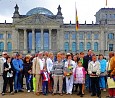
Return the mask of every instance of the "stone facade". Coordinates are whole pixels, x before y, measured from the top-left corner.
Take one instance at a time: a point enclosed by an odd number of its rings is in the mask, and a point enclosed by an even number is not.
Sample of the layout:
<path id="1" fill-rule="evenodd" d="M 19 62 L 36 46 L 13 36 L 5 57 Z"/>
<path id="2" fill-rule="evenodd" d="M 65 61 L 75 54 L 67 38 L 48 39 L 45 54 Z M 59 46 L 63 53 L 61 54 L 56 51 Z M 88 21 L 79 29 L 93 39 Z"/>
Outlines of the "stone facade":
<path id="1" fill-rule="evenodd" d="M 79 28 L 77 32 L 75 29 L 75 24 L 71 24 L 71 22 L 68 24 L 64 24 L 63 21 L 63 17 L 61 12 L 61 8 L 59 5 L 58 10 L 58 11 L 56 15 L 50 15 L 38 13 L 35 13 L 31 15 L 20 15 L 18 11 L 20 9 L 19 8 L 16 4 L 13 18 L 13 23 L 0 23 L 0 34 L 3 34 L 3 39 L 1 36 L 0 38 L 0 42 L 3 42 L 4 44 L 2 49 L 2 44 L 0 47 L 0 51 L 8 51 L 8 48 L 11 48 L 9 52 L 22 52 L 25 54 L 29 52 L 33 54 L 36 52 L 36 32 L 39 31 L 40 31 L 41 36 L 40 39 L 40 44 L 39 51 L 44 50 L 44 40 L 43 35 L 44 37 L 44 32 L 47 31 L 49 35 L 48 40 L 48 47 L 47 51 L 52 51 L 57 52 L 55 51 L 75 52 L 85 51 L 86 52 L 89 48 L 95 51 L 95 53 L 101 53 L 106 54 L 110 51 L 115 51 L 115 8 L 103 8 L 98 11 L 95 16 L 96 16 L 96 21 L 95 25 L 92 21 L 92 24 L 79 24 Z M 32 37 L 32 44 L 31 48 L 33 48 L 29 51 L 28 44 L 28 32 L 31 32 L 32 34 L 31 39 Z M 8 42 L 10 42 L 12 46 L 13 47 L 8 46 Z M 8 34 L 12 36 L 8 38 Z"/>

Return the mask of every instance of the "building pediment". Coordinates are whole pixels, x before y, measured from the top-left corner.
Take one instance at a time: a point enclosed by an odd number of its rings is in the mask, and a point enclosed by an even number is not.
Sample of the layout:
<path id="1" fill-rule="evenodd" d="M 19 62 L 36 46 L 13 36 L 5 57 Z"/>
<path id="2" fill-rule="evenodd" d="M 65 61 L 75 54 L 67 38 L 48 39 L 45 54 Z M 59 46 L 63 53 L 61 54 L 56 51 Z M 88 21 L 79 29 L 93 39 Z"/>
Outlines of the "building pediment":
<path id="1" fill-rule="evenodd" d="M 55 25 L 60 24 L 60 23 L 53 19 L 46 17 L 48 16 L 38 14 L 34 14 L 36 15 L 29 16 L 25 18 L 23 18 L 16 22 L 15 24 L 20 25 Z"/>

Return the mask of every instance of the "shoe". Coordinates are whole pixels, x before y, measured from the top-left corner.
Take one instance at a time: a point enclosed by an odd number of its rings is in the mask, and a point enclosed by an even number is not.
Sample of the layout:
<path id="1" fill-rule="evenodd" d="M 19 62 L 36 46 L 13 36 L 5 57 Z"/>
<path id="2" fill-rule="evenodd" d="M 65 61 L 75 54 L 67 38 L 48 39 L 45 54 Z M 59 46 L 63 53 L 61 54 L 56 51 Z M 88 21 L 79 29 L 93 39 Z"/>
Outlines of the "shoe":
<path id="1" fill-rule="evenodd" d="M 99 98 L 101 98 L 101 95 L 98 95 L 100 96 L 96 96 Z M 113 98 L 113 97 L 112 96 L 112 98 Z"/>
<path id="2" fill-rule="evenodd" d="M 39 96 L 40 95 L 39 92 L 36 92 L 35 95 Z"/>
<path id="3" fill-rule="evenodd" d="M 18 92 L 25 92 L 23 90 L 19 90 Z"/>
<path id="4" fill-rule="evenodd" d="M 14 95 L 14 92 L 10 92 L 10 95 Z"/>
<path id="5" fill-rule="evenodd" d="M 30 93 L 30 90 L 29 90 L 26 92 Z"/>
<path id="6" fill-rule="evenodd" d="M 79 92 L 77 95 L 81 95 Z"/>
<path id="7" fill-rule="evenodd" d="M 106 92 L 106 89 L 103 89 L 104 92 Z"/>
<path id="8" fill-rule="evenodd" d="M 91 96 L 96 96 L 96 94 L 91 94 Z"/>
<path id="9" fill-rule="evenodd" d="M 14 93 L 17 93 L 19 91 L 15 90 Z"/>
<path id="10" fill-rule="evenodd" d="M 67 96 L 69 93 L 66 93 Z"/>
<path id="11" fill-rule="evenodd" d="M 57 95 L 54 93 L 52 93 L 52 96 Z"/>
<path id="12" fill-rule="evenodd" d="M 43 95 L 46 95 L 46 93 L 43 93 Z"/>
<path id="13" fill-rule="evenodd" d="M 5 93 L 1 93 L 3 97 L 5 94 Z"/>
<path id="14" fill-rule="evenodd" d="M 72 93 L 69 93 L 69 95 L 72 95 Z"/>
<path id="15" fill-rule="evenodd" d="M 83 97 L 83 94 L 81 94 L 80 97 Z"/>
<path id="16" fill-rule="evenodd" d="M 61 93 L 58 95 L 63 96 L 63 94 Z"/>

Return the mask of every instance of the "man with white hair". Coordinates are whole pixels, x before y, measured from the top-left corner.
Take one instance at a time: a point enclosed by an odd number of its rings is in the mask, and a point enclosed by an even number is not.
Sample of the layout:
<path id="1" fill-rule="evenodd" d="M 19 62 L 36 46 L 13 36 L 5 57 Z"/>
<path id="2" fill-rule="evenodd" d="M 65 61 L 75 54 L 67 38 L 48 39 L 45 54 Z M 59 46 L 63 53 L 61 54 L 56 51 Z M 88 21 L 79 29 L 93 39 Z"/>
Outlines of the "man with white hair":
<path id="1" fill-rule="evenodd" d="M 37 95 L 39 95 L 41 88 L 41 74 L 40 76 L 41 72 L 41 69 L 43 69 L 43 65 L 42 60 L 43 56 L 43 52 L 39 52 L 35 58 L 33 59 L 33 63 L 32 70 L 34 77 L 35 75 L 36 81 L 35 86 L 36 84 L 35 93 Z"/>

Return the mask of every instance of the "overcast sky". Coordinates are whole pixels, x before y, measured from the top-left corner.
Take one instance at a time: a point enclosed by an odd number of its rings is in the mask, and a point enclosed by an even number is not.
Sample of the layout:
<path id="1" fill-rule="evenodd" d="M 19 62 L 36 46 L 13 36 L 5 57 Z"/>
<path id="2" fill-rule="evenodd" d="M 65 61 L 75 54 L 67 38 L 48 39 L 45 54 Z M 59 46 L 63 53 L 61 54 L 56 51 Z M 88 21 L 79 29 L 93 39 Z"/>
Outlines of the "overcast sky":
<path id="1" fill-rule="evenodd" d="M 99 9 L 102 8 L 106 7 L 106 0 L 0 0 L 0 23 L 3 23 L 6 19 L 6 22 L 11 23 L 15 5 L 18 4 L 19 8 L 19 13 L 22 15 L 24 15 L 30 10 L 37 7 L 42 7 L 46 8 L 51 11 L 54 15 L 57 14 L 57 8 L 60 3 L 61 9 L 62 7 L 62 12 L 64 19 L 64 23 L 69 23 L 71 19 L 72 24 L 73 23 L 75 23 L 75 1 L 76 3 L 76 4 L 78 15 L 80 25 L 81 23 L 85 23 L 85 19 L 87 23 L 92 23 L 93 20 L 95 23 L 95 16 L 94 16 Z M 115 8 L 115 0 L 108 0 L 108 4 L 107 9 L 108 7 L 111 8 Z"/>

